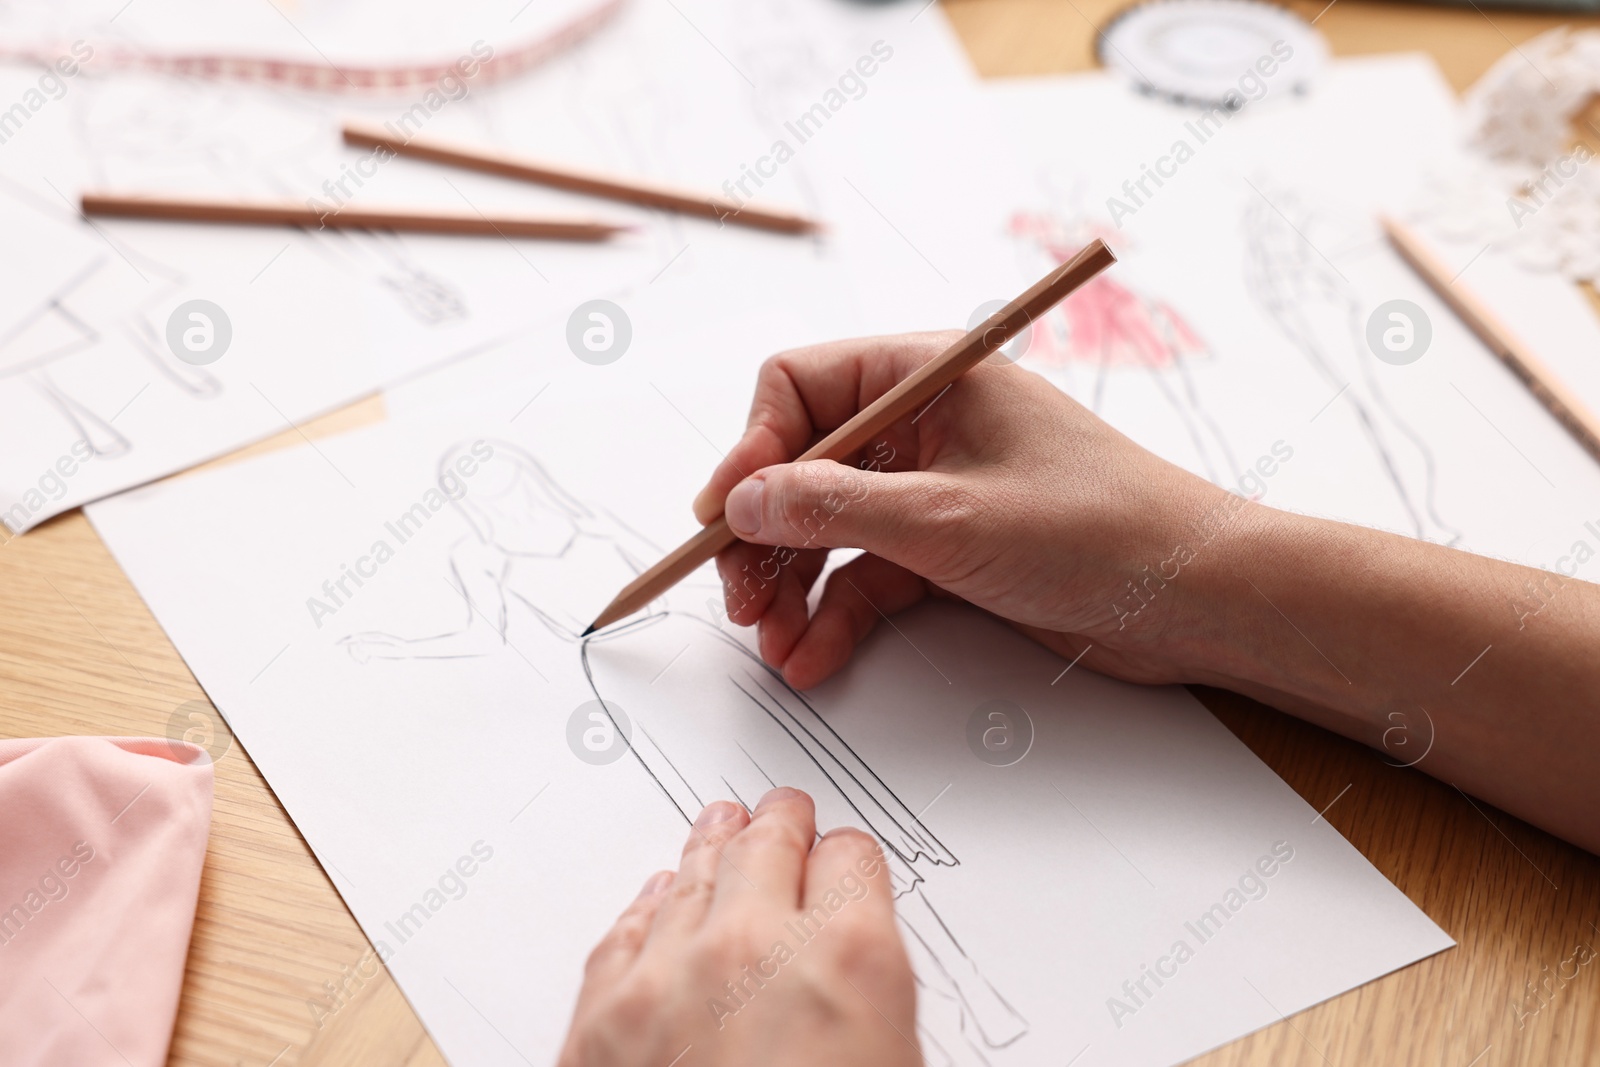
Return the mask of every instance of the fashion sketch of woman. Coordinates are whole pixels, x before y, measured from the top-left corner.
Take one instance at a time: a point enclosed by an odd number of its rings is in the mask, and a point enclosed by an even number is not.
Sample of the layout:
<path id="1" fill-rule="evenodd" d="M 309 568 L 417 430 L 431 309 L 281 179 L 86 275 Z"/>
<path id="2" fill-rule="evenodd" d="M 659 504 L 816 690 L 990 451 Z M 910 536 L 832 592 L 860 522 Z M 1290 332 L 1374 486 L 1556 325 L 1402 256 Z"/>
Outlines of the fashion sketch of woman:
<path id="1" fill-rule="evenodd" d="M 506 646 L 514 624 L 526 645 L 578 645 L 593 616 L 593 584 L 576 576 L 622 576 L 623 583 L 642 571 L 661 553 L 612 514 L 593 509 L 560 487 L 533 456 L 510 442 L 494 440 L 489 458 L 481 461 L 463 492 L 452 497 L 452 505 L 471 531 L 451 546 L 448 581 L 462 598 L 460 626 L 427 637 L 405 638 L 373 632 L 350 635 L 344 644 L 357 659 L 453 658 L 488 654 Z M 463 458 L 477 459 L 466 442 L 450 448 L 440 460 L 439 477 L 452 476 Z"/>
<path id="2" fill-rule="evenodd" d="M 1102 273 L 1035 325 L 1023 360 L 1044 374 L 1062 378 L 1066 389 L 1097 414 L 1103 411 L 1107 390 L 1130 376 L 1153 385 L 1163 402 L 1179 419 L 1205 476 L 1217 484 L 1227 484 L 1240 472 L 1222 432 L 1200 400 L 1188 366 L 1190 360 L 1211 358 L 1212 353 L 1178 311 L 1162 300 L 1141 293 Z M 1016 212 L 1009 221 L 1009 234 L 1021 243 L 1026 274 L 1064 263 L 1095 237 L 1109 240 L 1115 231 L 1095 223 L 1072 223 L 1046 212 Z M 1088 368 L 1088 383 L 1078 381 L 1078 368 Z"/>
<path id="3" fill-rule="evenodd" d="M 1334 392 L 1348 398 L 1363 438 L 1379 463 L 1387 489 L 1397 499 L 1415 536 L 1444 544 L 1456 543 L 1462 533 L 1445 522 L 1436 509 L 1437 471 L 1429 445 L 1394 408 L 1383 391 L 1376 357 L 1367 346 L 1365 335 L 1366 306 L 1356 288 L 1318 249 L 1338 247 L 1339 227 L 1334 217 L 1312 208 L 1291 191 L 1274 191 L 1270 202 L 1262 195 L 1253 196 L 1244 214 L 1246 287 L 1294 349 Z"/>
<path id="4" fill-rule="evenodd" d="M 979 1064 L 1026 1033 L 1027 1023 L 982 975 L 928 898 L 927 886 L 958 861 L 827 721 L 827 716 L 710 619 L 658 603 L 630 622 L 585 639 L 595 588 L 621 587 L 661 553 L 614 516 L 567 493 L 532 455 L 507 441 L 493 441 L 493 453 L 454 503 L 470 530 L 450 551 L 449 580 L 462 598 L 460 622 L 445 632 L 411 638 L 370 631 L 342 639 L 357 661 L 478 656 L 509 643 L 514 632 L 523 655 L 573 656 L 640 767 L 687 822 L 713 799 L 732 799 L 748 807 L 777 784 L 803 789 L 816 800 L 818 826 L 857 825 L 879 839 L 890 871 L 902 932 L 929 1009 L 920 1027 L 929 1062 Z M 450 471 L 467 446 L 457 444 L 441 460 L 439 472 Z"/>

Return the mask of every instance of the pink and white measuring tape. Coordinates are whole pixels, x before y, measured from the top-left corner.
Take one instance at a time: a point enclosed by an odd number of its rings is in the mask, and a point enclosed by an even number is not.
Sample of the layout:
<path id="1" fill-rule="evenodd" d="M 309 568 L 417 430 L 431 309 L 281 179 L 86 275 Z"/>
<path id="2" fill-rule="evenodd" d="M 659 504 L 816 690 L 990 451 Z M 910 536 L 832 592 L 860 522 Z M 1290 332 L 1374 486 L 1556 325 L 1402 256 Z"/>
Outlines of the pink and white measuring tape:
<path id="1" fill-rule="evenodd" d="M 606 0 L 540 38 L 480 60 L 470 54 L 452 61 L 391 66 L 341 65 L 245 55 L 195 54 L 164 54 L 124 47 L 96 47 L 92 56 L 81 64 L 87 71 L 163 73 L 211 79 L 280 84 L 311 91 L 342 92 L 383 92 L 436 84 L 450 73 L 488 83 L 515 77 L 581 41 L 614 17 L 626 0 Z M 71 46 L 0 49 L 0 61 L 52 67 L 61 57 L 75 54 Z"/>

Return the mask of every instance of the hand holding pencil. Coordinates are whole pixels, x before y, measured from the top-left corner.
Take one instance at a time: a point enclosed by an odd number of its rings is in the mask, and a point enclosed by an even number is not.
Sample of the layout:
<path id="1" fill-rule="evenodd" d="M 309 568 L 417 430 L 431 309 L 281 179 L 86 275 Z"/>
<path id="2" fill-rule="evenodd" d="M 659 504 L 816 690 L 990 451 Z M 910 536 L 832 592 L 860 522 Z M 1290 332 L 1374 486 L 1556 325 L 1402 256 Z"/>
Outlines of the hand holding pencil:
<path id="1" fill-rule="evenodd" d="M 796 688 L 811 687 L 844 666 L 859 641 L 889 617 L 930 596 L 962 599 L 1025 627 L 1070 661 L 1090 643 L 1106 646 L 1095 666 L 1119 643 L 1122 655 L 1155 661 L 1157 627 L 1134 628 L 1119 636 L 1109 606 L 1126 558 L 1159 562 L 1171 556 L 1173 515 L 1202 514 L 1227 495 L 1223 491 L 1142 449 L 1035 374 L 1008 364 L 979 364 L 916 417 L 899 420 L 845 457 L 789 462 L 809 442 L 843 424 L 864 404 L 910 377 L 954 339 L 935 333 L 839 342 L 782 354 L 765 364 L 756 386 L 748 428 L 693 503 L 697 518 L 707 521 L 723 511 L 738 541 L 716 557 L 731 623 L 759 626 L 759 651 Z M 830 573 L 813 614 L 806 600 L 832 549 L 863 548 L 864 554 Z"/>
<path id="2" fill-rule="evenodd" d="M 907 374 L 799 455 L 799 460 L 840 460 L 854 453 L 879 434 L 933 402 L 969 370 L 1000 349 L 1066 297 L 1116 261 L 1105 242 L 1096 239 L 965 335 L 951 338 L 944 350 Z M 584 636 L 635 613 L 735 541 L 726 519 L 716 516 L 691 538 L 624 588 L 601 612 Z"/>
<path id="3" fill-rule="evenodd" d="M 774 356 L 760 372 L 747 428 L 693 504 L 703 523 L 723 513 L 735 540 L 716 555 L 730 623 L 758 627 L 759 654 L 792 686 L 806 690 L 842 669 L 873 630 L 892 645 L 909 640 L 931 674 L 948 666 L 895 615 L 931 598 L 964 600 L 1060 654 L 1058 674 L 1088 670 L 1136 682 L 1208 684 L 1252 696 L 1366 744 L 1384 748 L 1394 707 L 1429 707 L 1436 730 L 1423 770 L 1441 775 L 1588 849 L 1600 849 L 1595 786 L 1583 769 L 1600 738 L 1594 693 L 1600 692 L 1600 585 L 1562 578 L 1557 610 L 1520 630 L 1510 608 L 1556 575 L 1385 532 L 1279 510 L 1259 502 L 1262 473 L 1303 463 L 1291 441 L 1277 441 L 1220 487 L 1141 448 L 1041 377 L 1017 365 L 983 362 L 953 382 L 938 400 L 858 441 L 847 454 L 790 461 L 940 357 L 956 334 L 920 334 L 832 343 Z M 858 548 L 862 554 L 821 578 L 829 553 Z M 1457 688 L 1450 681 L 1493 639 L 1494 647 Z M 807 597 L 824 581 L 813 612 Z"/>

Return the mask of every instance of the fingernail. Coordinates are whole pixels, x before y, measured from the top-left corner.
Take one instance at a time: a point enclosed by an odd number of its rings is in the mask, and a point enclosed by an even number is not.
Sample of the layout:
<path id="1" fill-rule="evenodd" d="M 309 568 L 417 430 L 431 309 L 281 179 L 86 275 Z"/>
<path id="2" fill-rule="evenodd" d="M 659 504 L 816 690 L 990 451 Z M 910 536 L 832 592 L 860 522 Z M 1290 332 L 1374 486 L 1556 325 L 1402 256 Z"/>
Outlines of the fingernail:
<path id="1" fill-rule="evenodd" d="M 699 492 L 692 501 L 692 510 L 698 520 L 704 522 L 707 512 L 714 514 L 717 503 L 712 496 L 712 483 L 708 483 Z"/>
<path id="2" fill-rule="evenodd" d="M 716 801 L 704 808 L 695 821 L 697 827 L 705 827 L 735 818 L 743 809 L 732 801 Z"/>
<path id="3" fill-rule="evenodd" d="M 644 884 L 638 896 L 642 898 L 655 895 L 664 891 L 673 878 L 673 872 L 664 870 L 653 874 Z"/>
<path id="4" fill-rule="evenodd" d="M 730 527 L 736 534 L 751 535 L 758 533 L 761 527 L 762 499 L 764 488 L 764 479 L 757 476 L 745 480 L 734 487 L 726 499 L 724 512 Z"/>
<path id="5" fill-rule="evenodd" d="M 734 476 L 743 477 L 742 473 L 727 457 L 718 463 L 706 485 L 701 489 L 692 502 L 692 509 L 698 520 L 705 523 L 724 510 L 724 500 L 713 495 L 713 487 L 719 484 L 724 484 Z M 736 454 L 743 450 L 744 443 L 754 434 L 755 430 L 748 430 L 728 455 Z"/>
<path id="6" fill-rule="evenodd" d="M 788 787 L 777 787 L 768 791 L 759 801 L 756 810 L 759 811 L 765 808 L 770 804 L 778 803 L 801 795 L 799 790 Z"/>

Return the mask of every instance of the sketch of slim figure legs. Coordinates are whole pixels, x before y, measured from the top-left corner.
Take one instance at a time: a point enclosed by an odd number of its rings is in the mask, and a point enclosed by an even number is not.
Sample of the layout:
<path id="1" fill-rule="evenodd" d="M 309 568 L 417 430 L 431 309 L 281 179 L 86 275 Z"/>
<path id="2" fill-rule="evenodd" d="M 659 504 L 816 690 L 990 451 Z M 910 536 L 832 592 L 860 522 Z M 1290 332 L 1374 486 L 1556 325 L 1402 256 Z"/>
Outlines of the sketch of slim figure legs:
<path id="1" fill-rule="evenodd" d="M 1177 379 L 1176 388 L 1166 375 L 1151 367 L 1149 372 L 1158 389 L 1182 422 L 1208 479 L 1218 485 L 1226 486 L 1239 477 L 1241 469 L 1235 460 L 1227 441 L 1219 426 L 1199 398 L 1188 363 L 1181 359 L 1176 361 L 1173 370 Z"/>
<path id="2" fill-rule="evenodd" d="M 1201 402 L 1187 362 L 1180 357 L 1167 366 L 1147 366 L 1143 369 L 1157 391 L 1182 425 L 1199 463 L 1201 473 L 1215 484 L 1227 487 L 1240 472 L 1224 434 Z M 1109 369 L 1107 357 L 1096 362 L 1094 386 L 1085 403 L 1096 415 L 1104 415 L 1106 379 L 1114 374 L 1130 374 L 1133 368 Z M 1176 386 L 1168 377 L 1177 377 Z"/>
<path id="3" fill-rule="evenodd" d="M 1417 537 L 1445 544 L 1455 543 L 1462 534 L 1439 517 L 1435 501 L 1437 482 L 1435 461 L 1426 442 L 1391 405 L 1378 378 L 1377 360 L 1366 345 L 1362 300 L 1352 284 L 1311 243 L 1320 220 L 1287 194 L 1274 205 L 1257 196 L 1245 211 L 1245 284 L 1280 331 L 1334 391 L 1344 390 L 1361 430 Z"/>
<path id="4" fill-rule="evenodd" d="M 939 1032 L 928 1035 L 953 1063 L 987 1063 L 987 1052 L 1009 1045 L 1027 1032 L 1027 1023 L 982 974 L 929 900 L 926 883 L 941 869 L 959 863 L 803 696 L 710 621 L 691 615 L 665 611 L 584 642 L 583 663 L 595 695 L 609 711 L 615 704 L 632 724 L 632 754 L 688 822 L 712 799 L 733 799 L 748 806 L 777 783 L 803 789 L 815 799 L 819 826 L 856 825 L 878 837 L 891 875 L 902 932 Z M 728 688 L 710 692 L 693 680 L 726 676 Z M 694 709 L 687 721 L 668 709 Z M 683 679 L 684 691 L 673 694 L 674 676 Z"/>
<path id="5" fill-rule="evenodd" d="M 1224 434 L 1201 400 L 1189 365 L 1190 353 L 1209 355 L 1187 331 L 1159 315 L 1149 315 L 1136 334 L 1110 317 L 1086 330 L 1083 315 L 1074 324 L 1081 331 L 1090 335 L 1089 340 L 1072 336 L 1073 325 L 1068 325 L 1046 345 L 1047 354 L 1037 365 L 1049 376 L 1060 376 L 1062 388 L 1098 415 L 1106 416 L 1106 398 L 1112 379 L 1126 379 L 1136 374 L 1147 376 L 1155 391 L 1183 427 L 1201 474 L 1217 485 L 1229 485 L 1240 472 Z M 1093 375 L 1088 389 L 1079 392 L 1071 386 L 1072 367 L 1092 361 Z"/>
<path id="6" fill-rule="evenodd" d="M 1173 325 L 1154 324 L 1155 335 L 1163 339 L 1159 357 L 1164 361 L 1142 363 L 1114 362 L 1115 354 L 1124 350 L 1109 338 L 1101 339 L 1098 355 L 1093 361 L 1094 375 L 1089 388 L 1080 392 L 1067 385 L 1067 390 L 1095 414 L 1106 417 L 1106 395 L 1113 378 L 1125 378 L 1142 371 L 1181 425 L 1198 462 L 1200 473 L 1217 485 L 1231 485 L 1240 470 L 1222 429 L 1206 410 L 1189 369 L 1189 357 L 1170 355 L 1181 350 L 1182 341 Z M 1073 354 L 1058 361 L 1063 376 L 1070 379 L 1070 369 L 1091 357 L 1071 347 L 1074 342 L 1069 336 L 1053 339 L 1054 348 Z"/>
<path id="7" fill-rule="evenodd" d="M 1027 1032 L 1027 1023 L 980 972 L 922 892 L 920 885 L 896 896 L 896 910 L 901 932 L 925 1004 L 930 996 L 947 1001 L 946 1009 L 927 1012 L 940 1032 L 932 1034 L 925 1024 L 920 1026 L 925 1038 L 933 1037 L 940 1057 L 924 1048 L 925 1056 L 931 1063 L 942 1057 L 946 1062 L 957 1062 L 948 1050 L 966 1048 L 981 1062 L 989 1062 L 983 1051 L 1007 1047 Z"/>

